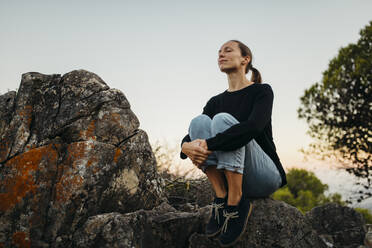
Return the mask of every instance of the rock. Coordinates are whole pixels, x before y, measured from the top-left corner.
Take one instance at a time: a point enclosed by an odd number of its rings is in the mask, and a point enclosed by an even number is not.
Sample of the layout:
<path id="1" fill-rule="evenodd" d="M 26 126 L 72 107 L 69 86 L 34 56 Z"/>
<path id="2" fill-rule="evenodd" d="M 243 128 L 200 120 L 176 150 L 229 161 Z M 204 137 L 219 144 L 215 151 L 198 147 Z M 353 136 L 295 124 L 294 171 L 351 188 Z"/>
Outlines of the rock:
<path id="1" fill-rule="evenodd" d="M 211 211 L 210 205 L 198 209 L 191 212 L 178 211 L 164 202 L 162 205 L 151 210 L 139 210 L 128 214 L 111 213 L 98 215 L 90 217 L 83 227 L 77 230 L 74 235 L 73 240 L 73 247 L 121 247 L 125 248 L 136 247 L 219 247 L 217 241 L 207 238 L 204 234 L 205 226 L 209 218 Z M 327 247 L 307 222 L 305 217 L 295 208 L 282 202 L 267 198 L 254 200 L 254 209 L 248 223 L 246 231 L 242 239 L 233 247 L 277 247 L 290 248 L 316 247 L 318 248 Z"/>
<path id="2" fill-rule="evenodd" d="M 16 94 L 16 92 L 15 91 L 11 91 L 1 96 L 0 97 L 0 104 L 1 108 L 0 113 L 0 134 L 4 133 L 5 130 L 11 121 L 12 119 L 12 113 L 14 105 Z"/>
<path id="3" fill-rule="evenodd" d="M 366 224 L 365 226 L 366 234 L 364 240 L 364 245 L 368 248 L 372 248 L 372 224 Z"/>
<path id="4" fill-rule="evenodd" d="M 82 226 L 90 216 L 113 211 L 121 213 L 131 212 L 140 209 L 151 209 L 166 200 L 162 188 L 164 183 L 157 173 L 155 158 L 145 132 L 139 128 L 139 122 L 124 94 L 118 90 L 112 89 L 96 74 L 83 70 L 74 70 L 62 76 L 58 74 L 49 75 L 33 72 L 23 74 L 18 93 L 12 91 L 0 97 L 0 247 L 13 245 L 42 247 L 51 244 L 67 244 L 78 227 Z"/>
<path id="5" fill-rule="evenodd" d="M 327 247 L 314 230 L 309 226 L 301 212 L 295 208 L 283 202 L 274 200 L 270 198 L 265 198 L 263 199 L 257 199 L 253 201 L 253 208 L 252 213 L 249 219 L 246 231 L 241 240 L 233 247 L 250 247 L 254 248 L 271 247 L 295 248 L 314 247 L 320 248 Z M 199 233 L 194 233 L 190 238 L 190 248 L 213 247 L 218 247 L 218 242 L 215 240 L 209 240 L 206 236 Z"/>
<path id="6" fill-rule="evenodd" d="M 88 219 L 84 226 L 75 233 L 73 239 L 73 247 L 121 247 L 125 248 L 134 247 L 185 247 L 188 238 L 193 232 L 200 231 L 201 221 L 200 214 L 196 213 L 192 213 L 175 211 L 166 212 L 155 210 L 141 210 L 126 214 L 112 213 L 97 215 Z"/>
<path id="7" fill-rule="evenodd" d="M 363 244 L 364 238 L 365 237 L 364 222 L 362 215 L 351 208 L 339 205 L 335 203 L 330 203 L 322 206 L 316 207 L 314 208 L 306 214 L 306 218 L 311 224 L 312 228 L 318 232 L 321 236 L 326 237 L 328 236 L 328 241 L 333 243 L 334 247 L 357 247 Z"/>

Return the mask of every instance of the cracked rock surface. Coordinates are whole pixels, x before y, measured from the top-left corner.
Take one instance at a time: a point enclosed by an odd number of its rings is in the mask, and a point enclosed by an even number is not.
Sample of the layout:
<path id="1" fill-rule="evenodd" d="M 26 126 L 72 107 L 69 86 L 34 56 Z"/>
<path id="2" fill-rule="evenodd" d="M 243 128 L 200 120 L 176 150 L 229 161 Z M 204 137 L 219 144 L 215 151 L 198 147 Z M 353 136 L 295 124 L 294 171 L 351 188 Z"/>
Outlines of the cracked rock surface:
<path id="1" fill-rule="evenodd" d="M 141 210 L 126 214 L 111 213 L 94 216 L 87 221 L 83 227 L 78 230 L 73 238 L 74 243 L 74 247 L 93 247 L 95 243 L 101 247 L 175 247 L 206 248 L 219 247 L 218 242 L 203 235 L 211 210 L 209 205 L 190 212 L 185 212 L 177 211 L 165 203 L 162 203 L 162 210 L 155 208 L 152 210 Z M 318 248 L 327 247 L 317 234 L 306 221 L 305 217 L 295 208 L 288 205 L 282 202 L 266 198 L 253 201 L 254 209 L 248 223 L 246 231 L 241 240 L 234 247 L 242 248 L 245 247 L 260 248 L 264 247 L 301 248 L 317 247 Z"/>
<path id="2" fill-rule="evenodd" d="M 330 243 L 334 244 L 335 247 L 357 247 L 363 243 L 364 239 L 366 233 L 363 227 L 365 223 L 363 218 L 361 214 L 350 208 L 333 203 L 329 203 L 319 207 L 315 207 L 310 211 L 306 213 L 306 217 L 311 224 L 313 229 L 317 231 L 322 238 Z"/>
<path id="3" fill-rule="evenodd" d="M 130 108 L 129 102 L 121 91 L 111 88 L 96 74 L 83 70 L 74 70 L 62 76 L 58 74 L 49 75 L 33 72 L 23 74 L 18 92 L 12 91 L 0 96 L 0 247 L 20 246 L 45 247 L 56 242 L 68 244 L 73 234 L 90 216 L 113 211 L 125 213 L 141 209 L 151 209 L 163 200 L 162 181 L 157 175 L 155 158 L 145 132 L 139 128 L 139 121 Z"/>

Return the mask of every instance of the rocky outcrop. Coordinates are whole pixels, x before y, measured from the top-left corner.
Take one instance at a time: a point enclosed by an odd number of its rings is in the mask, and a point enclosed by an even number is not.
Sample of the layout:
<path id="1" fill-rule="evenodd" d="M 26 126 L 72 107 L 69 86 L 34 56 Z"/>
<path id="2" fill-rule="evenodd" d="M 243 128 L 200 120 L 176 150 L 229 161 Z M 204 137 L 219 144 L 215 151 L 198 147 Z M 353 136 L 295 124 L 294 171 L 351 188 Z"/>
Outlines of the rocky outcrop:
<path id="1" fill-rule="evenodd" d="M 166 203 L 163 204 L 152 210 L 139 210 L 128 214 L 110 213 L 94 216 L 88 219 L 84 226 L 75 233 L 73 239 L 73 246 L 76 247 L 166 247 L 185 247 L 191 234 L 197 231 L 202 231 L 201 226 L 203 222 L 201 219 L 206 208 L 200 210 L 195 212 L 182 212 L 178 211 Z"/>
<path id="2" fill-rule="evenodd" d="M 259 199 L 253 201 L 253 210 L 248 223 L 246 232 L 242 239 L 233 247 L 250 247 L 254 248 L 269 247 L 291 247 L 295 248 L 306 247 L 319 247 L 317 248 L 327 247 L 314 230 L 308 224 L 306 219 L 299 210 L 283 202 L 273 200 L 269 198 Z M 218 247 L 218 243 L 205 237 L 204 235 L 195 233 L 190 238 L 190 247 L 196 248 L 207 247 Z"/>
<path id="3" fill-rule="evenodd" d="M 141 210 L 124 215 L 116 213 L 105 214 L 93 217 L 88 220 L 83 227 L 76 232 L 74 238 L 74 246 L 79 247 L 93 247 L 93 244 L 99 244 L 99 247 L 198 247 L 218 247 L 216 240 L 210 239 L 203 235 L 204 229 L 209 217 L 211 209 L 207 206 L 191 212 L 183 212 L 177 211 L 167 204 L 163 204 L 163 211 L 157 209 L 145 211 Z M 305 217 L 295 208 L 281 202 L 270 199 L 254 200 L 254 209 L 248 223 L 246 234 L 243 238 L 235 247 L 250 247 L 254 248 L 263 247 L 326 247 L 322 241 L 306 222 Z"/>
<path id="4" fill-rule="evenodd" d="M 72 235 L 90 216 L 113 211 L 124 213 L 142 209 L 150 209 L 158 205 L 163 201 L 162 180 L 157 174 L 155 157 L 149 144 L 147 134 L 139 128 L 139 122 L 124 94 L 118 90 L 109 88 L 105 82 L 95 74 L 84 70 L 76 70 L 62 76 L 58 74 L 48 75 L 32 72 L 23 74 L 19 92 L 10 92 L 0 97 L 0 212 L 0 243 L 4 246 L 31 245 L 35 247 L 42 247 L 60 240 L 67 243 Z"/>
<path id="5" fill-rule="evenodd" d="M 33 72 L 23 74 L 18 92 L 13 91 L 0 96 L 0 247 L 182 247 L 216 247 L 216 241 L 203 235 L 211 210 L 208 204 L 213 198 L 213 191 L 206 180 L 188 185 L 183 192 L 176 184 L 166 185 L 157 172 L 155 157 L 149 144 L 146 132 L 139 128 L 139 122 L 124 94 L 118 90 L 112 89 L 96 74 L 83 70 L 74 70 L 62 76 L 58 74 L 49 75 Z M 331 205 L 315 209 L 305 216 L 295 208 L 282 202 L 268 198 L 253 200 L 254 207 L 245 234 L 235 247 L 320 247 L 354 247 L 365 233 L 358 233 L 363 224 L 356 213 L 348 208 Z"/>
<path id="6" fill-rule="evenodd" d="M 314 208 L 306 214 L 306 217 L 311 224 L 312 228 L 317 231 L 323 240 L 329 244 L 331 244 L 335 247 L 357 247 L 363 243 L 366 233 L 363 227 L 365 223 L 361 214 L 352 209 L 348 207 L 341 206 L 334 203 L 330 203 L 325 205 Z"/>

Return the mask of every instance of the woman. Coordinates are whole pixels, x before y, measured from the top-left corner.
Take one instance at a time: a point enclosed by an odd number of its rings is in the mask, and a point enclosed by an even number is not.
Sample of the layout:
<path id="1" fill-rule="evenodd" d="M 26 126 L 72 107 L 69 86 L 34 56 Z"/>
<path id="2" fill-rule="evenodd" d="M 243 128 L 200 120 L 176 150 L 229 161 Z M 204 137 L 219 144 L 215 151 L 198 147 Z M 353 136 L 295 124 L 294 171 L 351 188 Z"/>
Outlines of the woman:
<path id="1" fill-rule="evenodd" d="M 262 83 L 259 71 L 252 66 L 252 54 L 249 48 L 238 40 L 231 40 L 223 44 L 218 53 L 218 64 L 221 72 L 226 73 L 228 78 L 228 89 L 210 99 L 205 106 L 202 114 L 192 119 L 189 128 L 189 132 L 182 141 L 180 155 L 182 159 L 190 158 L 194 164 L 206 174 L 212 185 L 216 195 L 212 204 L 213 208 L 211 217 L 206 227 L 206 236 L 213 237 L 219 234 L 218 239 L 222 247 L 230 246 L 236 243 L 244 232 L 248 218 L 252 210 L 252 204 L 248 198 L 267 197 L 278 189 L 286 184 L 286 176 L 276 151 L 272 136 L 271 118 L 273 101 L 273 92 L 270 84 Z M 250 69 L 253 73 L 249 81 L 246 76 Z"/>

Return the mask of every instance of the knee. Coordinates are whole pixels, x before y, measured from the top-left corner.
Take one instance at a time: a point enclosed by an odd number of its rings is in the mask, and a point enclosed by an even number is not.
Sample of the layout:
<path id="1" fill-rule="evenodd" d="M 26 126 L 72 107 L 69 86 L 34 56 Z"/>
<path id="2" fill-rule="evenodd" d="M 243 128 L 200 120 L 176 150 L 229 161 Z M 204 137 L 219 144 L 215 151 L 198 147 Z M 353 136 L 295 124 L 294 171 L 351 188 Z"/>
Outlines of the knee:
<path id="1" fill-rule="evenodd" d="M 215 122 L 225 122 L 230 119 L 232 118 L 230 117 L 235 118 L 230 114 L 225 112 L 221 112 L 217 114 L 213 117 L 212 121 Z"/>
<path id="2" fill-rule="evenodd" d="M 210 126 L 211 120 L 211 119 L 208 115 L 202 114 L 199 115 L 195 117 L 191 120 L 190 127 L 193 126 Z"/>
<path id="3" fill-rule="evenodd" d="M 215 115 L 212 120 L 212 130 L 214 130 L 216 132 L 221 132 L 223 131 L 230 126 L 231 126 L 240 122 L 235 118 L 235 117 L 230 114 L 225 112 L 222 112 Z"/>

